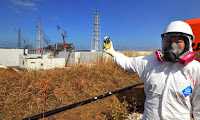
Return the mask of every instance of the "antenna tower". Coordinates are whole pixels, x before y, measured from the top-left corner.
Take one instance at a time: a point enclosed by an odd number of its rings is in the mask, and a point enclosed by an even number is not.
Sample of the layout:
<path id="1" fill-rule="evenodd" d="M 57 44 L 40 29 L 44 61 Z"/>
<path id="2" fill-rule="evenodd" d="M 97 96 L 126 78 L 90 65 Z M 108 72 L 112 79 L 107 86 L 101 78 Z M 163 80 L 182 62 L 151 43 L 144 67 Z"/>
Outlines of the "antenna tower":
<path id="1" fill-rule="evenodd" d="M 18 37 L 17 48 L 19 48 L 20 50 L 21 46 L 21 31 L 19 27 L 18 33 Z"/>
<path id="2" fill-rule="evenodd" d="M 101 52 L 102 50 L 101 46 L 101 42 L 100 27 L 100 17 L 97 10 L 96 12 L 95 10 L 94 19 L 94 23 L 93 32 L 91 44 L 91 52 Z"/>
<path id="3" fill-rule="evenodd" d="M 41 41 L 42 37 L 41 22 L 41 18 L 39 18 L 38 27 L 38 34 L 36 46 L 36 50 L 39 50 L 41 53 L 42 47 L 42 39 Z"/>

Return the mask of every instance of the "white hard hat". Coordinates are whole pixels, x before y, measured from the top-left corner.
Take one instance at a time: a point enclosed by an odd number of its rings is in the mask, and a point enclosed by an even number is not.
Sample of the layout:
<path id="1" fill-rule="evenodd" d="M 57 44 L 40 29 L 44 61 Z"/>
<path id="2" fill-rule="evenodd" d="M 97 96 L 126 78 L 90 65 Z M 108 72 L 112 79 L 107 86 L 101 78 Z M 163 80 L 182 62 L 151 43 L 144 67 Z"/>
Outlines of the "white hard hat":
<path id="1" fill-rule="evenodd" d="M 181 21 L 175 21 L 173 22 L 172 22 L 168 25 L 163 34 L 161 34 L 161 38 L 162 36 L 163 38 L 164 34 L 171 33 L 184 33 L 191 36 L 191 40 L 194 41 L 195 37 L 190 26 L 190 25 L 185 22 Z"/>

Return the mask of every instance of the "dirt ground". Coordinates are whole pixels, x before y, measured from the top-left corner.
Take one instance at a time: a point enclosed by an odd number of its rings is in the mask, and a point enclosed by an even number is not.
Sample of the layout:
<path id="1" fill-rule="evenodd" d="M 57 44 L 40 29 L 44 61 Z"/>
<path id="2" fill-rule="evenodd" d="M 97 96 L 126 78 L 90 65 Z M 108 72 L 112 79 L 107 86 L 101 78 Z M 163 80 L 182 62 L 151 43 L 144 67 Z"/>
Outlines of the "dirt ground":
<path id="1" fill-rule="evenodd" d="M 87 66 L 78 67 L 78 66 L 71 67 L 70 69 L 57 69 L 45 71 L 36 71 L 28 72 L 24 70 L 17 72 L 11 69 L 1 69 L 0 72 L 0 120 L 17 120 L 33 116 L 39 114 L 43 113 L 43 105 L 44 81 L 45 83 L 45 108 L 44 106 L 46 112 L 52 110 L 66 106 L 78 102 L 92 98 L 96 96 L 127 87 L 136 84 L 141 83 L 141 81 L 137 74 L 130 72 L 125 71 L 115 65 L 113 62 L 107 63 L 103 62 L 99 64 L 91 67 Z M 143 109 L 144 101 L 145 97 L 143 89 L 143 86 L 141 86 L 124 92 L 110 96 L 106 98 L 102 99 L 71 109 L 55 114 L 45 118 L 45 120 L 67 120 L 65 119 L 74 120 L 122 120 L 127 118 L 130 113 L 135 112 L 142 113 Z"/>

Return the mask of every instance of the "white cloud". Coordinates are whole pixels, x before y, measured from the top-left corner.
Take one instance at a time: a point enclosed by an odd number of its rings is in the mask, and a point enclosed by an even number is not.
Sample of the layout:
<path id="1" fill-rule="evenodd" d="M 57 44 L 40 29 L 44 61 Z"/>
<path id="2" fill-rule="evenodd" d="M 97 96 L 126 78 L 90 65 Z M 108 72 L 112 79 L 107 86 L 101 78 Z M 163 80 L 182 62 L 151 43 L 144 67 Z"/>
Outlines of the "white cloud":
<path id="1" fill-rule="evenodd" d="M 53 18 L 52 16 L 52 20 L 59 20 L 59 17 L 58 16 L 54 16 Z"/>
<path id="2" fill-rule="evenodd" d="M 15 10 L 18 14 L 20 10 L 20 13 L 22 13 L 21 10 L 21 8 L 25 8 L 30 9 L 37 11 L 38 9 L 36 3 L 32 2 L 29 0 L 10 0 L 15 9 Z"/>
<path id="3" fill-rule="evenodd" d="M 11 0 L 14 5 L 16 5 L 28 7 L 35 7 L 37 5 L 34 3 L 32 3 L 29 1 L 15 0 Z"/>
<path id="4" fill-rule="evenodd" d="M 16 13 L 22 13 L 22 11 L 17 8 L 12 8 L 14 9 Z"/>

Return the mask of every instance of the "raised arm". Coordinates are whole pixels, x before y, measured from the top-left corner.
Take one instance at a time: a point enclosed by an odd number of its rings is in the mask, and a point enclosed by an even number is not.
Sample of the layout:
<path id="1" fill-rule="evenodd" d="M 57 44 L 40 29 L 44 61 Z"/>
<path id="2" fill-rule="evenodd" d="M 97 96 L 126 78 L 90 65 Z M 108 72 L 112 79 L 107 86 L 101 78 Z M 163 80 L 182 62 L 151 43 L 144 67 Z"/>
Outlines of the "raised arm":
<path id="1" fill-rule="evenodd" d="M 109 44 L 108 46 L 107 43 L 107 41 L 105 41 L 108 37 L 107 36 L 104 38 L 104 52 L 105 52 L 110 55 L 114 58 L 114 61 L 117 65 L 125 70 L 136 72 L 140 75 L 139 76 L 141 75 L 144 69 L 144 65 L 145 66 L 142 60 L 142 58 L 145 56 L 137 57 L 128 57 L 121 53 L 116 52 L 113 47 L 112 41 L 110 41 L 108 42 Z"/>

